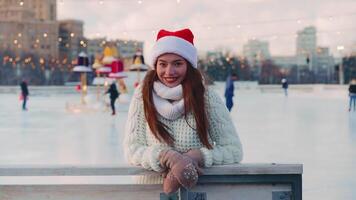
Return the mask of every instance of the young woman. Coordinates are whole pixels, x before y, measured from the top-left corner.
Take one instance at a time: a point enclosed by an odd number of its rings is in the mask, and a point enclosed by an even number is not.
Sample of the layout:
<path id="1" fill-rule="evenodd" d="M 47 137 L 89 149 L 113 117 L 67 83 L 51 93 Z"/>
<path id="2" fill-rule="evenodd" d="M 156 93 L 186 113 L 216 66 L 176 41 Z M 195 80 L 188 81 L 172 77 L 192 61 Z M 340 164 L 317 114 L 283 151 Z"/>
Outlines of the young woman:
<path id="1" fill-rule="evenodd" d="M 147 72 L 142 84 L 137 88 L 133 96 L 129 110 L 125 133 L 124 149 L 128 161 L 132 164 L 164 174 L 163 187 L 164 192 L 169 193 L 177 191 L 181 185 L 189 189 L 196 184 L 202 167 L 209 167 L 213 165 L 237 163 L 241 161 L 243 153 L 240 141 L 228 111 L 219 96 L 213 91 L 205 86 L 202 75 L 197 69 L 197 51 L 193 43 L 193 34 L 188 28 L 174 32 L 160 30 L 157 36 L 157 40 L 151 52 L 151 65 L 153 69 Z"/>

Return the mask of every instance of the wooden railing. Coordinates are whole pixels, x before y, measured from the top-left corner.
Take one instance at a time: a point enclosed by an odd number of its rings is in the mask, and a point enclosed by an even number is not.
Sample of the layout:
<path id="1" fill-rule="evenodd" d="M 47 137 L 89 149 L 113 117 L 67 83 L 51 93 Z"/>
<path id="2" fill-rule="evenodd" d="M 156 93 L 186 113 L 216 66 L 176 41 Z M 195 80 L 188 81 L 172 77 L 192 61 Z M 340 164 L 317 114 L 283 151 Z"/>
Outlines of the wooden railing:
<path id="1" fill-rule="evenodd" d="M 151 199 L 160 200 L 179 199 L 183 200 L 192 199 L 229 199 L 250 200 L 267 199 L 275 200 L 279 199 L 288 200 L 302 200 L 302 178 L 303 166 L 300 164 L 236 164 L 234 165 L 228 165 L 214 166 L 204 170 L 204 175 L 200 176 L 198 185 L 191 190 L 181 188 L 178 193 L 168 196 L 162 193 L 162 186 L 159 184 L 136 184 L 132 183 L 124 184 L 102 183 L 98 184 L 94 183 L 75 183 L 57 184 L 58 177 L 96 177 L 107 176 L 111 177 L 122 176 L 147 176 L 158 175 L 154 172 L 148 171 L 138 167 L 96 166 L 0 166 L 0 200 L 11 200 L 88 200 Z M 9 180 L 21 177 L 33 177 L 33 183 L 29 183 L 13 182 L 7 183 L 3 181 L 5 177 Z M 53 177 L 52 183 L 39 184 L 35 182 L 35 177 Z"/>

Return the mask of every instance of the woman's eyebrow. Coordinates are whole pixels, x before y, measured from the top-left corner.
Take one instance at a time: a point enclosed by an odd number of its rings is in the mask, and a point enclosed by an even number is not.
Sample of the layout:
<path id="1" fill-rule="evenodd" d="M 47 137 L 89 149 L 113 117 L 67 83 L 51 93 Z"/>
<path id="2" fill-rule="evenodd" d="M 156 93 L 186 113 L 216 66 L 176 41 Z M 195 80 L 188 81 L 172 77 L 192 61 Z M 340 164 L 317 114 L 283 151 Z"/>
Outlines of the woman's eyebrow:
<path id="1" fill-rule="evenodd" d="M 172 63 L 176 62 L 180 62 L 184 60 L 182 59 L 176 59 L 178 60 L 173 60 Z M 158 62 L 162 62 L 167 63 L 168 61 L 160 59 L 158 59 Z"/>
<path id="2" fill-rule="evenodd" d="M 172 61 L 174 62 L 180 62 L 184 60 L 181 59 L 177 59 L 177 60 Z"/>
<path id="3" fill-rule="evenodd" d="M 167 61 L 160 59 L 158 59 L 158 62 L 162 62 L 167 63 Z"/>

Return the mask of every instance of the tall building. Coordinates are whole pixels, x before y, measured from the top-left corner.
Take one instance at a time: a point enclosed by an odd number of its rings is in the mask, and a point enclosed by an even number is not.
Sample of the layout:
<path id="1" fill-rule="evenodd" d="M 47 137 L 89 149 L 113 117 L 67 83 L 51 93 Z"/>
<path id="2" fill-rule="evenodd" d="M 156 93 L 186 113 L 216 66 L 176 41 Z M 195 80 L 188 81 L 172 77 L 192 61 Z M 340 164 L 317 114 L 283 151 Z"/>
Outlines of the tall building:
<path id="1" fill-rule="evenodd" d="M 315 66 L 316 58 L 317 43 L 316 28 L 313 26 L 309 26 L 311 27 L 307 27 L 302 30 L 297 32 L 296 47 L 296 53 L 298 65 L 303 65 L 308 66 L 309 70 L 313 71 L 313 66 Z"/>
<path id="2" fill-rule="evenodd" d="M 260 77 L 262 68 L 262 64 L 264 60 L 270 59 L 269 43 L 266 41 L 262 41 L 254 39 L 253 40 L 249 40 L 243 47 L 243 54 L 245 58 L 251 67 L 251 71 L 252 77 L 253 80 L 257 80 Z"/>
<path id="3" fill-rule="evenodd" d="M 329 48 L 325 47 L 317 47 L 315 58 L 315 62 L 313 64 L 315 65 L 314 70 L 315 74 L 316 82 L 321 83 L 327 83 L 331 81 L 332 79 L 332 74 L 334 74 L 334 68 L 335 62 L 333 57 L 330 53 Z"/>
<path id="4" fill-rule="evenodd" d="M 58 25 L 56 21 L 56 0 L 24 0 L 20 1 L 16 0 L 0 0 L 0 48 L 4 49 L 8 49 L 18 54 L 23 52 L 35 54 L 47 59 L 58 57 Z"/>
<path id="5" fill-rule="evenodd" d="M 24 1 L 26 5 L 28 3 L 32 8 L 35 12 L 35 18 L 41 21 L 56 21 L 57 19 L 57 12 L 56 1 L 58 0 L 26 0 L 28 1 Z"/>
<path id="6" fill-rule="evenodd" d="M 297 56 L 300 55 L 312 54 L 316 53 L 317 47 L 317 43 L 316 28 L 312 26 L 308 27 L 307 27 L 302 30 L 297 32 L 296 48 L 297 47 L 296 51 Z"/>
<path id="7" fill-rule="evenodd" d="M 351 48 L 351 54 L 352 56 L 356 56 L 356 42 L 352 44 L 350 50 Z"/>
<path id="8" fill-rule="evenodd" d="M 86 51 L 87 43 L 86 39 L 84 37 L 83 32 L 83 21 L 77 20 L 63 20 L 59 21 L 59 47 L 60 61 L 64 64 L 71 63 L 75 62 L 78 55 L 81 51 Z"/>
<path id="9" fill-rule="evenodd" d="M 261 62 L 263 60 L 270 59 L 269 43 L 267 41 L 253 40 L 249 40 L 243 47 L 243 52 L 244 58 L 245 56 L 249 63 L 253 64 L 257 64 Z"/>
<path id="10" fill-rule="evenodd" d="M 0 15 L 2 20 L 13 21 L 23 21 L 35 19 L 41 21 L 56 21 L 57 17 L 56 0 L 20 0 L 22 1 L 16 0 L 0 0 Z"/>

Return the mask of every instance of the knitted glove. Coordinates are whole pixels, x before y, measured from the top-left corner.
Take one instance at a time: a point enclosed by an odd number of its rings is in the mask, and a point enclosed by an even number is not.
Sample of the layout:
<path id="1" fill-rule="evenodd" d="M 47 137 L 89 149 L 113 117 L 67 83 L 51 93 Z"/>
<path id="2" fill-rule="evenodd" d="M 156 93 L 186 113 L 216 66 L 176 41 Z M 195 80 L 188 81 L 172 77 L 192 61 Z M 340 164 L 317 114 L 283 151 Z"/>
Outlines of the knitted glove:
<path id="1" fill-rule="evenodd" d="M 202 175 L 203 173 L 202 169 L 200 168 L 204 166 L 204 162 L 203 155 L 199 149 L 192 149 L 187 152 L 182 155 L 184 155 L 190 157 L 194 162 L 194 164 L 197 170 L 199 175 Z"/>
<path id="2" fill-rule="evenodd" d="M 171 171 L 166 171 L 162 173 L 163 179 L 164 177 L 163 186 L 163 190 L 166 194 L 170 194 L 176 192 L 181 186 L 181 185 L 175 177 Z M 201 151 L 197 149 L 192 149 L 182 155 L 185 155 L 189 157 L 193 160 L 198 173 L 200 176 L 202 173 L 202 171 L 200 167 L 203 166 L 203 157 Z"/>
<path id="3" fill-rule="evenodd" d="M 163 189 L 164 193 L 169 194 L 176 192 L 181 186 L 182 185 L 178 182 L 177 177 L 176 179 L 171 171 L 169 171 L 166 175 L 163 180 Z"/>
<path id="4" fill-rule="evenodd" d="M 177 188 L 175 187 L 171 187 L 168 185 L 168 180 L 172 180 L 172 176 L 176 178 L 179 183 L 183 186 L 187 188 L 190 188 L 197 184 L 198 176 L 198 172 L 195 166 L 195 164 L 193 160 L 189 157 L 181 154 L 176 151 L 172 150 L 165 150 L 167 151 L 162 151 L 160 154 L 160 161 L 161 165 L 166 167 L 169 169 L 169 173 L 168 173 L 166 178 L 167 182 L 166 181 L 166 186 L 169 186 L 169 188 Z M 168 188 L 167 191 L 169 191 Z"/>

